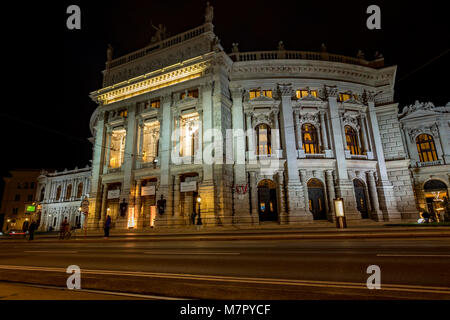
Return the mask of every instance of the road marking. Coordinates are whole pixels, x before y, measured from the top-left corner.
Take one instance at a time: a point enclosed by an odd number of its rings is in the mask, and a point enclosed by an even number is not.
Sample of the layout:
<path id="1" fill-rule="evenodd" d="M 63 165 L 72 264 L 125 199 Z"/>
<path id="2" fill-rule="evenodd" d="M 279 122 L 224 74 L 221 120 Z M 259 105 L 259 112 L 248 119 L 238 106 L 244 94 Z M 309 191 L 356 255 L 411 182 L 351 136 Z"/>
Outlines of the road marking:
<path id="1" fill-rule="evenodd" d="M 228 252 L 176 252 L 164 251 L 166 252 L 160 251 L 147 251 L 143 253 L 145 254 L 156 255 L 240 255 L 240 253 Z"/>
<path id="2" fill-rule="evenodd" d="M 16 284 L 20 285 L 25 286 L 40 288 L 60 290 L 72 292 L 97 293 L 95 294 L 112 295 L 123 296 L 141 298 L 147 299 L 168 300 L 188 300 L 188 299 L 163 296 L 150 295 L 140 294 L 126 293 L 122 292 L 108 291 L 89 289 L 84 289 L 70 290 L 64 287 L 52 286 L 48 285 L 26 284 L 22 283 L 6 282 L 9 284 Z"/>
<path id="3" fill-rule="evenodd" d="M 26 253 L 78 253 L 78 251 L 23 251 Z"/>
<path id="4" fill-rule="evenodd" d="M 329 281 L 302 280 L 286 279 L 258 278 L 223 276 L 200 275 L 188 274 L 164 273 L 141 272 L 110 270 L 104 270 L 82 269 L 82 274 L 92 274 L 101 275 L 143 277 L 150 278 L 178 279 L 185 280 L 213 281 L 220 282 L 229 282 L 278 285 L 295 286 L 335 288 L 356 289 L 368 290 L 365 283 L 339 282 Z M 450 294 L 450 287 L 421 286 L 415 285 L 387 284 L 383 284 L 380 290 L 391 291 L 397 291 L 421 293 Z M 66 268 L 48 267 L 18 266 L 7 265 L 0 265 L 0 270 L 42 271 L 49 272 L 66 272 Z"/>
<path id="5" fill-rule="evenodd" d="M 377 254 L 377 256 L 394 257 L 450 257 L 450 255 L 436 254 Z"/>

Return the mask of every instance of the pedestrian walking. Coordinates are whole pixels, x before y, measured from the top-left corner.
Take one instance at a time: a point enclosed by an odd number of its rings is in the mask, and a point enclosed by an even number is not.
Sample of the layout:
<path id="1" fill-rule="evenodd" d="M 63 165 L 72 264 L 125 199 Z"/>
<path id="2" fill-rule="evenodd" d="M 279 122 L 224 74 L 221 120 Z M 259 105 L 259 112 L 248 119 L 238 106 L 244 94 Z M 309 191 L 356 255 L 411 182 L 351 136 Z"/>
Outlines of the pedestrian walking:
<path id="1" fill-rule="evenodd" d="M 68 225 L 67 217 L 65 217 L 64 221 L 61 223 L 60 228 L 60 235 L 59 239 L 64 239 L 65 236 L 68 228 L 69 223 Z"/>
<path id="2" fill-rule="evenodd" d="M 108 215 L 105 222 L 104 229 L 104 235 L 105 239 L 108 239 L 109 235 L 109 233 L 111 225 L 111 217 Z"/>
<path id="3" fill-rule="evenodd" d="M 29 232 L 29 240 L 33 240 L 34 238 L 34 233 L 37 227 L 37 223 L 33 220 L 30 225 L 28 230 Z"/>

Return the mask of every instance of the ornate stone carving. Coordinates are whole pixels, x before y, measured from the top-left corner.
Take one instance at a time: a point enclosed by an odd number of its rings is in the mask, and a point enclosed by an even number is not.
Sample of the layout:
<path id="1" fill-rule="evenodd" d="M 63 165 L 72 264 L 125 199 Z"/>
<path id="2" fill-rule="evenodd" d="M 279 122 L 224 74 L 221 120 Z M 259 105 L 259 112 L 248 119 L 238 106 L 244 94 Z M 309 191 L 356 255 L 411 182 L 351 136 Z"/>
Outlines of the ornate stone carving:
<path id="1" fill-rule="evenodd" d="M 434 109 L 436 108 L 432 102 L 428 102 L 422 103 L 417 100 L 416 100 L 414 104 L 407 106 L 404 107 L 401 114 L 400 113 L 399 117 L 402 117 L 419 110 L 429 110 L 438 111 Z"/>
<path id="2" fill-rule="evenodd" d="M 337 97 L 338 95 L 338 91 L 336 87 L 333 87 L 325 86 L 324 90 L 325 94 L 325 95 L 327 98 L 330 97 Z"/>
<path id="3" fill-rule="evenodd" d="M 290 83 L 288 84 L 278 84 L 278 91 L 280 95 L 280 96 L 284 97 L 289 96 L 287 97 L 292 97 L 294 93 L 294 91 L 291 84 Z"/>
<path id="4" fill-rule="evenodd" d="M 356 115 L 345 112 L 342 119 L 344 125 L 345 127 L 347 125 L 352 127 L 359 132 L 360 128 L 357 117 Z"/>
<path id="5" fill-rule="evenodd" d="M 302 125 L 306 123 L 308 123 L 312 124 L 316 127 L 320 127 L 319 113 L 306 113 L 304 114 L 300 114 L 300 116 L 299 123 Z"/>
<path id="6" fill-rule="evenodd" d="M 213 5 L 212 7 L 208 1 L 205 10 L 205 22 L 208 23 L 212 23 L 214 15 L 214 10 Z"/>

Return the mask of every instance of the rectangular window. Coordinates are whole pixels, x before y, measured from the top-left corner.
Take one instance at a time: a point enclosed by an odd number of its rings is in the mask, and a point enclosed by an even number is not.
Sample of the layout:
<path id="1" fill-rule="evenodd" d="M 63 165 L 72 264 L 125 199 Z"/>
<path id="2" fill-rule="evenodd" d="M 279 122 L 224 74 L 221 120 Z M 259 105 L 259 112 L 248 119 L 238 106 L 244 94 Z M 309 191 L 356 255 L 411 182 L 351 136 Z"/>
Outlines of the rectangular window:
<path id="1" fill-rule="evenodd" d="M 119 112 L 119 116 L 123 118 L 126 118 L 127 116 L 127 111 L 125 108 L 124 110 L 120 110 Z"/>
<path id="2" fill-rule="evenodd" d="M 151 101 L 151 108 L 160 108 L 160 100 L 158 99 L 159 100 L 155 100 Z"/>
<path id="3" fill-rule="evenodd" d="M 193 89 L 195 90 L 189 90 L 188 92 L 188 96 L 192 98 L 198 98 L 198 89 Z M 181 92 L 180 99 L 184 99 L 186 94 L 184 91 L 182 94 Z"/>
<path id="4" fill-rule="evenodd" d="M 296 97 L 299 99 L 307 96 L 308 94 L 308 90 L 300 89 L 302 90 L 296 90 Z M 318 97 L 318 91 L 316 90 L 310 90 L 310 92 L 311 96 Z"/>
<path id="5" fill-rule="evenodd" d="M 339 101 L 342 102 L 343 102 L 350 99 L 351 97 L 351 95 L 349 94 L 344 93 L 340 93 L 339 96 Z"/>
<path id="6" fill-rule="evenodd" d="M 15 201 L 20 201 L 20 194 L 16 194 L 15 197 Z"/>
<path id="7" fill-rule="evenodd" d="M 33 195 L 28 195 L 27 200 L 29 202 L 33 201 Z"/>
<path id="8" fill-rule="evenodd" d="M 249 96 L 250 100 L 251 100 L 260 96 L 261 94 L 261 90 L 252 90 L 249 92 Z M 263 97 L 264 96 L 271 98 L 273 97 L 272 92 L 272 90 L 262 90 Z"/>
<path id="9" fill-rule="evenodd" d="M 18 208 L 13 208 L 12 213 L 15 215 L 19 214 L 18 213 Z"/>

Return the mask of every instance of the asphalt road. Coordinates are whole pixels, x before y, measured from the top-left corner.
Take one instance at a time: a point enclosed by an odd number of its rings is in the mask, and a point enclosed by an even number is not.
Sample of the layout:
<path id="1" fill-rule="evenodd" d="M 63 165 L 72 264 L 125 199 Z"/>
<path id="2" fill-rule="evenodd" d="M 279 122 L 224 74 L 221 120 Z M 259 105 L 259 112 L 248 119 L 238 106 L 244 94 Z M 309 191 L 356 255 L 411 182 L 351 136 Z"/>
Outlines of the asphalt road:
<path id="1" fill-rule="evenodd" d="M 90 289 L 183 298 L 206 299 L 401 299 L 450 299 L 450 238 L 423 238 L 418 239 L 366 239 L 291 240 L 179 241 L 136 241 L 128 240 L 123 242 L 103 240 L 92 242 L 55 242 L 0 241 L 0 281 L 22 282 L 64 287 L 68 276 L 65 271 L 70 264 L 81 267 L 81 289 Z M 366 282 L 370 275 L 366 272 L 369 265 L 379 266 L 381 273 L 381 289 L 367 289 Z"/>

